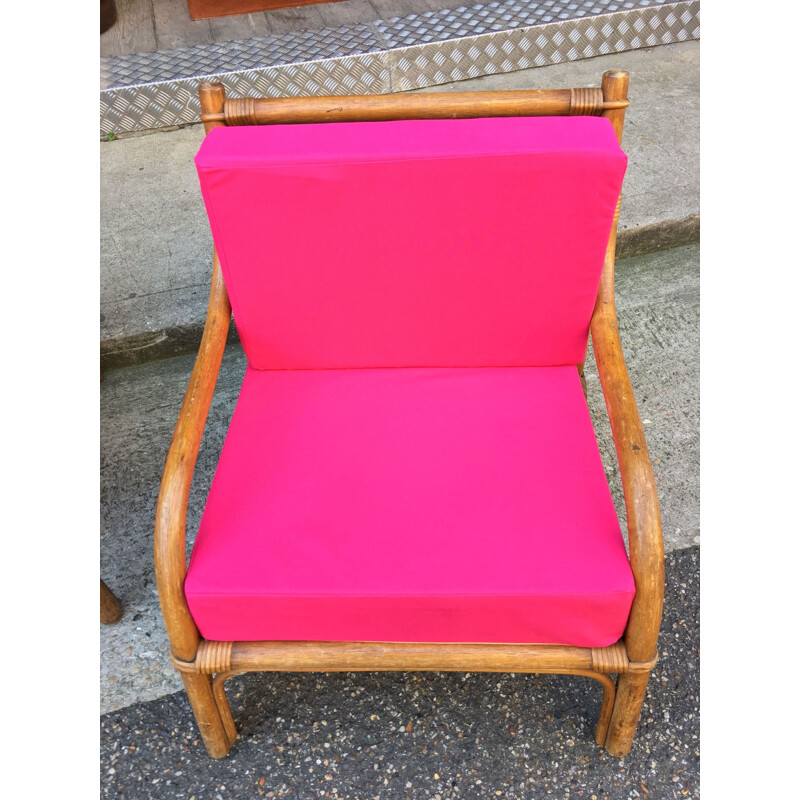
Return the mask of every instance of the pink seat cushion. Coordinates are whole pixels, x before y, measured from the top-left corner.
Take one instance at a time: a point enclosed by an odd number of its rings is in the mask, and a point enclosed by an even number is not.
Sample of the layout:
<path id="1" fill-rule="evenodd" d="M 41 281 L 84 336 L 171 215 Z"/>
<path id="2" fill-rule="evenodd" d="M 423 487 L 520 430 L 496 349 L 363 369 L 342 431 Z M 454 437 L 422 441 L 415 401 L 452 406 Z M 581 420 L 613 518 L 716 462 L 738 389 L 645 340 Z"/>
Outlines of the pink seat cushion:
<path id="1" fill-rule="evenodd" d="M 260 371 L 248 368 L 195 544 L 185 584 L 187 602 L 203 636 L 213 640 L 397 641 L 547 643 L 600 647 L 614 643 L 624 631 L 634 593 L 633 578 L 576 369 L 572 367 Z"/>
<path id="2" fill-rule="evenodd" d="M 195 160 L 238 330 L 250 364 L 258 369 L 455 366 L 541 366 L 582 362 L 608 238 L 627 160 L 607 119 L 575 116 L 571 118 L 508 118 L 217 128 L 209 132 Z"/>

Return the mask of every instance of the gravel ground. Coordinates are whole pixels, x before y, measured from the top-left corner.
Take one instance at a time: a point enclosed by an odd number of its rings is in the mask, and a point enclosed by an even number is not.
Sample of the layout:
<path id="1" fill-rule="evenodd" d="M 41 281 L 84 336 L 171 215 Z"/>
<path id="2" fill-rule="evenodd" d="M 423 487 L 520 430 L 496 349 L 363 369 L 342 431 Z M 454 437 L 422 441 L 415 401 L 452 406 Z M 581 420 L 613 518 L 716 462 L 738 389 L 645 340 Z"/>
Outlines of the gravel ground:
<path id="1" fill-rule="evenodd" d="M 240 736 L 226 760 L 208 759 L 183 691 L 149 702 L 139 703 L 101 717 L 101 797 L 108 798 L 223 800 L 227 798 L 435 798 L 583 798 L 590 800 L 699 797 L 699 547 L 690 547 L 667 555 L 667 592 L 660 644 L 660 660 L 652 676 L 633 750 L 621 761 L 594 745 L 592 734 L 601 694 L 595 682 L 572 676 L 441 673 L 250 674 L 232 679 L 227 688 Z"/>

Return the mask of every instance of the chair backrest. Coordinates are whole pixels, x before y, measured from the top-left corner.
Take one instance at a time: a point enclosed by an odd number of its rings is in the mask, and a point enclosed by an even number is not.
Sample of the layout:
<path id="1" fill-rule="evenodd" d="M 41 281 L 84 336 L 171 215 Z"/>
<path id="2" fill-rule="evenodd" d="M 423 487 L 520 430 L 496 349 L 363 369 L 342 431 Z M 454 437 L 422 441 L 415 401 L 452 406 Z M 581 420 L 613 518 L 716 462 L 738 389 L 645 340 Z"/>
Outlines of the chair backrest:
<path id="1" fill-rule="evenodd" d="M 584 356 L 590 322 L 626 163 L 610 120 L 581 116 L 562 120 L 551 113 L 604 110 L 600 89 L 556 92 L 490 93 L 492 103 L 464 106 L 464 96 L 416 95 L 411 103 L 384 97 L 365 115 L 366 98 L 308 98 L 303 101 L 227 100 L 222 112 L 203 108 L 209 132 L 196 161 L 215 242 L 241 340 L 251 366 L 260 369 L 301 369 L 447 366 L 531 366 L 581 363 Z M 327 107 L 340 121 L 314 124 Z M 220 127 L 221 115 L 245 127 Z M 312 124 L 287 125 L 286 104 L 292 104 L 288 118 Z M 628 103 L 611 101 L 614 112 Z M 463 119 L 430 119 L 455 114 Z M 353 115 L 374 121 L 352 122 Z"/>

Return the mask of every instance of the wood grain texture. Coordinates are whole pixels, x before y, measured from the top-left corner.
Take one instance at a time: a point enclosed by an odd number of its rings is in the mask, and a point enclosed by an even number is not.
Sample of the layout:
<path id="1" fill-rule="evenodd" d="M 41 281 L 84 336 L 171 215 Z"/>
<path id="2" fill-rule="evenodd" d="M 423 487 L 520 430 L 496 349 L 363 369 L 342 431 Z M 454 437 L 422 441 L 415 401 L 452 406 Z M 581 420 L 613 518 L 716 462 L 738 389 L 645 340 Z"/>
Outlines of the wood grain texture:
<path id="1" fill-rule="evenodd" d="M 237 731 L 228 700 L 225 691 L 225 682 L 231 677 L 240 673 L 230 671 L 217 674 L 212 680 L 212 688 L 218 711 L 222 720 L 224 729 L 228 738 L 229 742 L 233 743 L 237 737 Z"/>
<path id="2" fill-rule="evenodd" d="M 174 654 L 184 660 L 193 660 L 199 641 L 199 635 L 185 599 L 183 588 L 186 570 L 185 533 L 187 507 L 192 476 L 225 345 L 231 314 L 229 301 L 215 252 L 213 263 L 211 295 L 206 325 L 195 366 L 191 376 L 168 454 L 157 502 L 154 549 L 156 581 L 165 624 Z"/>
<path id="3" fill-rule="evenodd" d="M 206 323 L 197 358 L 177 421 L 164 470 L 157 503 L 154 539 L 155 574 L 163 616 L 173 655 L 184 661 L 193 661 L 201 638 L 189 610 L 183 590 L 186 568 L 186 515 L 192 476 L 223 354 L 231 317 L 231 308 L 216 252 L 213 253 L 212 278 Z M 221 111 L 225 98 L 224 88 L 219 84 L 202 84 L 199 93 L 201 110 L 208 113 Z M 219 123 L 209 122 L 205 125 L 206 133 Z"/>
<path id="4" fill-rule="evenodd" d="M 646 441 L 620 344 L 614 294 L 614 261 L 619 207 L 618 203 L 606 254 L 600 286 L 591 324 L 593 349 L 619 463 L 627 516 L 631 565 L 636 586 L 636 592 L 625 638 L 629 659 L 645 663 L 655 657 L 663 604 L 664 580 L 664 557 L 660 513 L 654 477 Z M 628 73 L 617 72 L 604 74 L 603 87 L 605 98 L 617 100 L 627 97 Z M 603 112 L 610 120 L 619 139 L 622 135 L 624 112 L 619 110 Z"/>
<path id="5" fill-rule="evenodd" d="M 301 642 L 233 642 L 229 669 L 237 671 L 393 671 L 404 670 L 427 671 L 517 672 L 531 673 L 562 669 L 590 671 L 592 667 L 591 649 L 553 645 L 513 645 L 491 644 Z"/>
<path id="6" fill-rule="evenodd" d="M 632 745 L 645 694 L 650 672 L 643 673 L 628 673 L 619 676 L 615 700 L 607 735 L 604 744 L 609 753 L 621 758 L 628 754 Z"/>
<path id="7" fill-rule="evenodd" d="M 623 643 L 620 642 L 608 647 L 602 648 L 591 648 L 591 657 L 592 669 L 597 672 L 608 673 L 620 673 L 626 671 L 629 665 L 629 661 L 625 647 Z"/>
<path id="8" fill-rule="evenodd" d="M 296 124 L 330 122 L 381 121 L 409 119 L 450 119 L 475 118 L 485 116 L 536 116 L 582 114 L 592 113 L 598 115 L 606 109 L 624 110 L 627 100 L 603 102 L 591 89 L 577 95 L 570 89 L 557 90 L 521 90 L 494 92 L 477 92 L 287 98 L 228 98 L 224 105 L 224 115 L 200 115 L 204 121 L 223 121 L 229 125 Z"/>
<path id="9" fill-rule="evenodd" d="M 228 672 L 232 670 L 232 663 L 231 659 L 233 646 L 232 642 L 209 641 L 205 640 L 200 643 L 195 660 L 195 670 L 201 673 L 210 674 Z"/>
<path id="10" fill-rule="evenodd" d="M 625 502 L 631 564 L 636 590 L 624 639 L 628 658 L 633 662 L 651 662 L 655 659 L 663 606 L 664 584 L 664 556 L 660 512 L 651 461 L 620 343 L 614 295 L 614 266 L 617 228 L 620 205 L 618 201 L 590 329 L 598 373 L 607 409 L 619 464 Z M 605 746 L 611 754 L 622 758 L 630 751 L 651 669 L 642 663 L 642 669 L 620 675 L 614 707 Z M 621 100 L 627 97 L 629 77 L 626 71 L 604 73 L 602 86 L 605 100 Z M 621 142 L 624 120 L 624 111 L 616 109 L 602 112 L 613 124 L 617 137 Z"/>
<path id="11" fill-rule="evenodd" d="M 230 736 L 222 716 L 213 690 L 212 681 L 208 675 L 183 673 L 181 675 L 187 695 L 205 746 L 210 758 L 223 758 L 229 751 L 236 736 Z"/>
<path id="12" fill-rule="evenodd" d="M 602 112 L 604 99 L 602 89 L 598 88 L 579 88 L 570 90 L 570 115 L 598 115 Z"/>
<path id="13" fill-rule="evenodd" d="M 204 117 L 217 117 L 216 119 L 210 119 L 204 123 L 204 128 L 206 135 L 215 127 L 225 124 L 224 120 L 217 118 L 221 115 L 224 115 L 224 109 L 226 101 L 225 89 L 222 83 L 218 82 L 202 82 L 199 87 L 198 92 L 201 108 L 201 119 Z"/>
<path id="14" fill-rule="evenodd" d="M 633 662 L 628 659 L 626 648 L 622 640 L 606 647 L 594 648 L 548 644 L 456 643 L 342 642 L 310 641 L 278 641 L 238 642 L 201 640 L 193 660 L 183 660 L 172 654 L 173 665 L 181 672 L 212 674 L 225 672 L 268 671 L 345 671 L 352 670 L 389 671 L 413 668 L 420 671 L 463 671 L 469 663 L 469 671 L 484 672 L 548 672 L 566 670 L 573 674 L 578 670 L 601 674 L 643 673 L 653 668 L 657 659 L 646 662 Z"/>

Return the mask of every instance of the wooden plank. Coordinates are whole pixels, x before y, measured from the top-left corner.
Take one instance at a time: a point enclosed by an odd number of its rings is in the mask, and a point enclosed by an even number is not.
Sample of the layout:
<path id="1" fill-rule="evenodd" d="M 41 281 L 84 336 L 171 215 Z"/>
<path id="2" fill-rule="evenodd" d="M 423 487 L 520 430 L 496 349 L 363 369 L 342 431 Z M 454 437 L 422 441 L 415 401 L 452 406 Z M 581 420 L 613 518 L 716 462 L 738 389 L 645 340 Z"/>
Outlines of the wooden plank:
<path id="1" fill-rule="evenodd" d="M 157 44 L 153 19 L 152 0 L 116 0 L 117 14 L 117 21 L 109 30 L 100 35 L 100 57 L 108 57 L 143 52 L 151 52 L 157 49 Z"/>
<path id="2" fill-rule="evenodd" d="M 156 37 L 158 49 L 172 49 L 199 44 L 206 44 L 214 42 L 210 24 L 208 20 L 194 20 L 190 18 L 186 0 L 153 0 L 153 7 Z"/>

